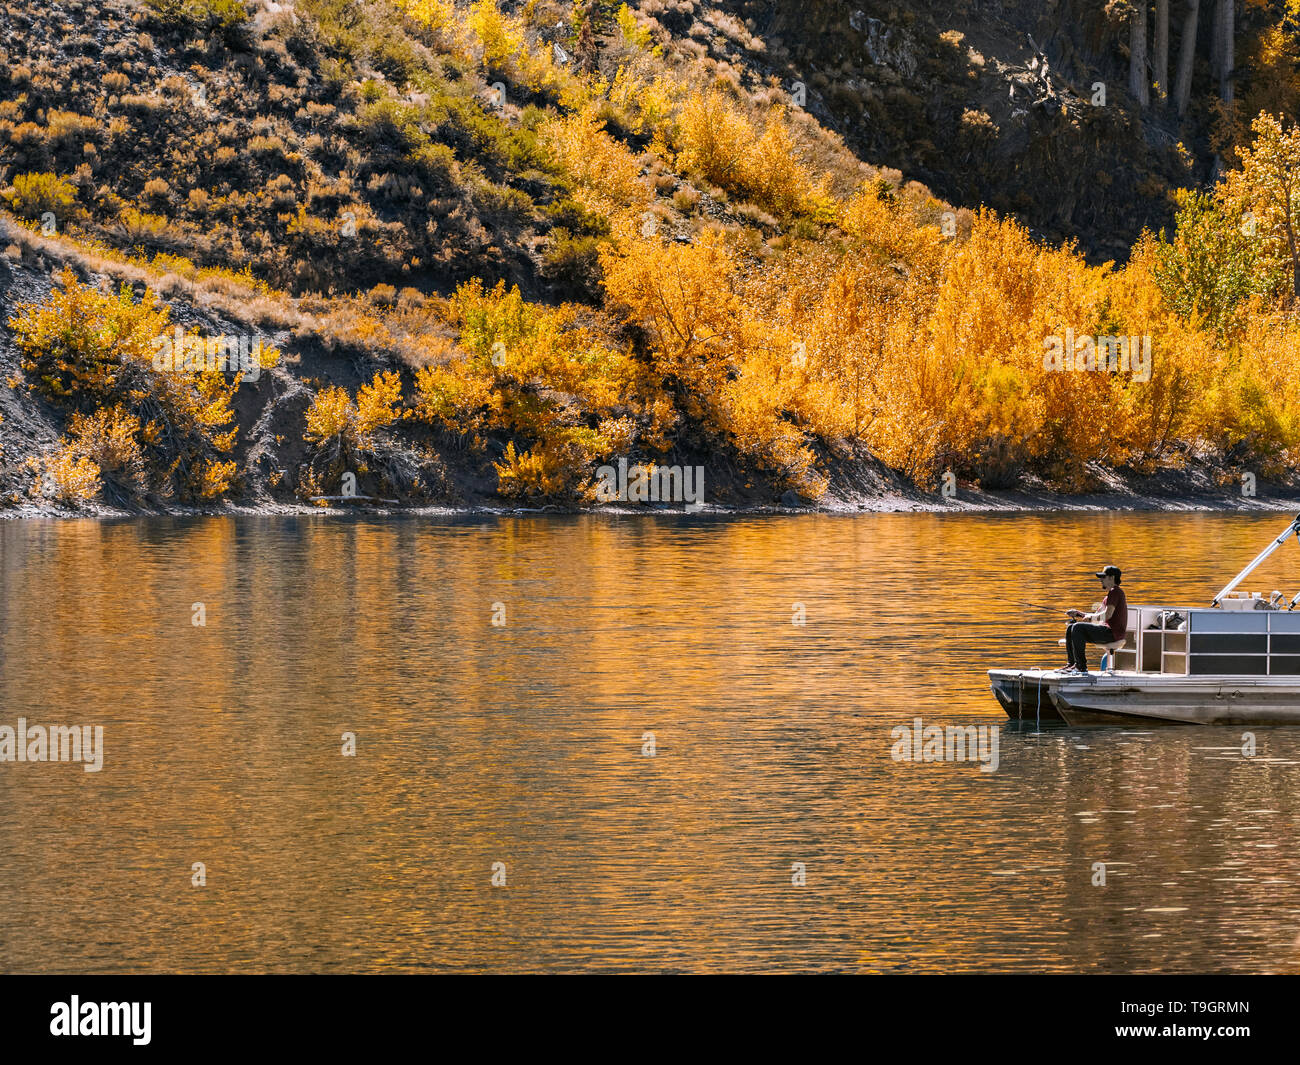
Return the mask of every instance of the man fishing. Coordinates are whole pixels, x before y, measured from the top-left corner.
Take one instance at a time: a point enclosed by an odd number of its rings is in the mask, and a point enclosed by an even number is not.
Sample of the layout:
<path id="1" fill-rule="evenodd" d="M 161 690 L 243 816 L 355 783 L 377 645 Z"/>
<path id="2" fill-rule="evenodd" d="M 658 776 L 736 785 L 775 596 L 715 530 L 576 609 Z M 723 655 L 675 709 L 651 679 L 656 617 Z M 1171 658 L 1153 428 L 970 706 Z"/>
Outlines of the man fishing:
<path id="1" fill-rule="evenodd" d="M 1066 630 L 1067 666 L 1060 672 L 1087 674 L 1086 644 L 1108 644 L 1125 638 L 1127 629 L 1127 604 L 1125 594 L 1120 587 L 1121 570 L 1113 565 L 1108 565 L 1096 573 L 1106 594 L 1099 610 L 1092 614 L 1071 608 L 1065 612 L 1072 620 Z"/>

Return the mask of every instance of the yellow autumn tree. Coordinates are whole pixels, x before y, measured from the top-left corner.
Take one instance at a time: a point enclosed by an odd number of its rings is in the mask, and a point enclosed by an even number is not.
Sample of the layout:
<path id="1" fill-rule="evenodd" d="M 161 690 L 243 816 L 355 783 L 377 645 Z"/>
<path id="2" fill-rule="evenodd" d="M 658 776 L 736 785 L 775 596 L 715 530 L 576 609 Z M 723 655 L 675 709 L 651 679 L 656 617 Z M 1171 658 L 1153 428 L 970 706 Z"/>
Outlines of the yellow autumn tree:
<path id="1" fill-rule="evenodd" d="M 1287 289 L 1292 297 L 1300 296 L 1300 125 L 1284 126 L 1279 117 L 1261 113 L 1252 123 L 1253 143 L 1238 150 L 1242 165 L 1227 174 L 1220 198 L 1247 215 L 1247 228 L 1257 236 L 1264 250 L 1261 257 L 1265 268 L 1285 269 Z"/>
<path id="2" fill-rule="evenodd" d="M 133 437 L 141 450 L 140 477 L 133 471 L 128 483 L 137 491 L 148 490 L 164 497 L 216 498 L 234 485 L 237 466 L 226 457 L 233 449 L 237 433 L 231 401 L 239 381 L 226 381 L 218 370 L 187 369 L 165 359 L 157 369 L 154 358 L 175 342 L 169 309 L 148 289 L 137 303 L 127 287 L 112 295 L 80 283 L 71 270 L 64 270 L 46 302 L 19 305 L 9 320 L 29 387 L 69 412 L 70 418 L 87 417 L 90 421 L 69 421 L 74 444 L 79 435 L 124 447 L 123 434 Z M 266 356 L 272 360 L 279 354 L 270 350 Z"/>

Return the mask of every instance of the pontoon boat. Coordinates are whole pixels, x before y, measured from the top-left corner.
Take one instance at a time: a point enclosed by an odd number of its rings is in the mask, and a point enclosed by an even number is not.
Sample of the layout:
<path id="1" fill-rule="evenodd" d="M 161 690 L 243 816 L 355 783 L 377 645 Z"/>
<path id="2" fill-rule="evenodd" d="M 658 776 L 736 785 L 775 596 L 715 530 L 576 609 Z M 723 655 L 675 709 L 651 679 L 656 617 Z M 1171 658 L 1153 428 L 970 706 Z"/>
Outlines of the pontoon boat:
<path id="1" fill-rule="evenodd" d="M 1236 592 L 1238 584 L 1293 535 L 1300 539 L 1300 516 L 1204 608 L 1163 605 L 1129 605 L 1126 639 L 1103 646 L 1102 671 L 1079 674 L 1047 669 L 989 669 L 993 693 L 1012 719 L 1064 722 L 1070 725 L 1149 725 L 1161 723 L 1232 725 L 1300 724 L 1300 624 L 1300 592 L 1288 602 L 1279 594 Z"/>

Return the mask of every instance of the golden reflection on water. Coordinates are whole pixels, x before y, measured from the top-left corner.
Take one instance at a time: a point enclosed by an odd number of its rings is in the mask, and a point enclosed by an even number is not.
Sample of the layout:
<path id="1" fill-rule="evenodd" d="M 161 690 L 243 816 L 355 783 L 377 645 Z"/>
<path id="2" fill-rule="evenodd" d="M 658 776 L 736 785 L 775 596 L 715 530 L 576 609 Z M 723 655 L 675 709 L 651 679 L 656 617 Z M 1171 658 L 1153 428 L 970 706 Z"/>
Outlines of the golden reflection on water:
<path id="1" fill-rule="evenodd" d="M 949 516 L 912 514 L 732 519 L 550 517 L 368 521 L 326 517 L 0 523 L 0 723 L 103 724 L 107 752 L 100 774 L 69 764 L 0 764 L 0 969 L 7 971 L 818 970 L 1295 971 L 1299 908 L 1300 730 L 1258 730 L 1259 756 L 1247 760 L 1232 729 L 1037 732 L 1006 725 L 983 675 L 990 666 L 1057 662 L 1057 623 L 1017 601 L 1091 605 L 1101 563 L 1121 564 L 1130 601 L 1205 602 L 1285 525 L 1286 516 L 1158 515 Z M 1002 725 L 999 769 L 891 761 L 891 729 L 918 716 L 928 723 Z M 1259 574 L 1266 590 L 1300 591 L 1300 548 L 1287 546 Z M 357 757 L 340 756 L 343 732 L 357 734 Z M 207 886 L 191 887 L 192 863 L 206 863 Z M 506 863 L 506 887 L 491 886 L 493 862 Z M 791 884 L 793 862 L 806 863 L 807 886 Z M 1093 863 L 1107 863 L 1107 885 L 1093 886 Z M 641 755 L 646 731 L 653 731 L 658 754 Z M 508 624 L 489 624 L 499 602 Z"/>

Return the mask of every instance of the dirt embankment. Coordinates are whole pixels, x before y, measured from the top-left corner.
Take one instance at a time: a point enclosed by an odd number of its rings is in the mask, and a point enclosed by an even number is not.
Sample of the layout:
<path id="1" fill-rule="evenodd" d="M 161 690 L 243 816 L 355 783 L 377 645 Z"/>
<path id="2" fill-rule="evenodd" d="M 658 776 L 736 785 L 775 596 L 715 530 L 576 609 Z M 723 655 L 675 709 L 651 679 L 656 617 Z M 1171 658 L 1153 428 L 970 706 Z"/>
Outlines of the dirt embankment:
<path id="1" fill-rule="evenodd" d="M 0 516 L 238 513 L 279 513 L 320 509 L 304 498 L 301 479 L 312 458 L 304 438 L 305 412 L 319 389 L 337 384 L 352 390 L 381 370 L 398 370 L 410 392 L 409 368 L 379 352 L 328 345 L 308 331 L 286 327 L 292 311 L 281 307 L 279 319 L 264 307 L 217 298 L 197 285 L 175 284 L 166 299 L 173 323 L 208 335 L 257 334 L 281 350 L 280 363 L 237 389 L 234 406 L 238 432 L 233 457 L 243 472 L 230 501 L 198 508 L 162 498 L 117 499 L 76 510 L 56 506 L 34 489 L 38 479 L 31 462 L 54 451 L 66 430 L 68 413 L 24 386 L 20 355 L 10 329 L 0 331 Z M 1212 465 L 1195 463 L 1145 479 L 1092 468 L 1093 479 L 1103 490 L 1068 496 L 1031 483 L 1017 491 L 986 491 L 964 481 L 925 491 L 872 459 L 828 460 L 831 487 L 816 504 L 776 489 L 719 454 L 698 451 L 674 459 L 704 469 L 704 513 L 927 511 L 952 512 L 1060 510 L 1300 510 L 1300 483 L 1257 483 L 1252 496 L 1236 484 L 1224 485 Z M 334 502 L 334 509 L 400 511 L 600 511 L 630 513 L 682 510 L 682 504 L 615 504 L 591 507 L 512 507 L 498 495 L 494 464 L 505 444 L 493 440 L 479 453 L 410 421 L 378 437 L 371 470 L 358 473 L 358 495 L 398 499 L 398 505 Z M 97 257 L 67 242 L 43 238 L 4 221 L 0 247 L 0 316 L 6 322 L 20 304 L 46 302 L 62 269 L 70 267 L 83 284 L 155 288 L 159 280 L 140 267 Z"/>

